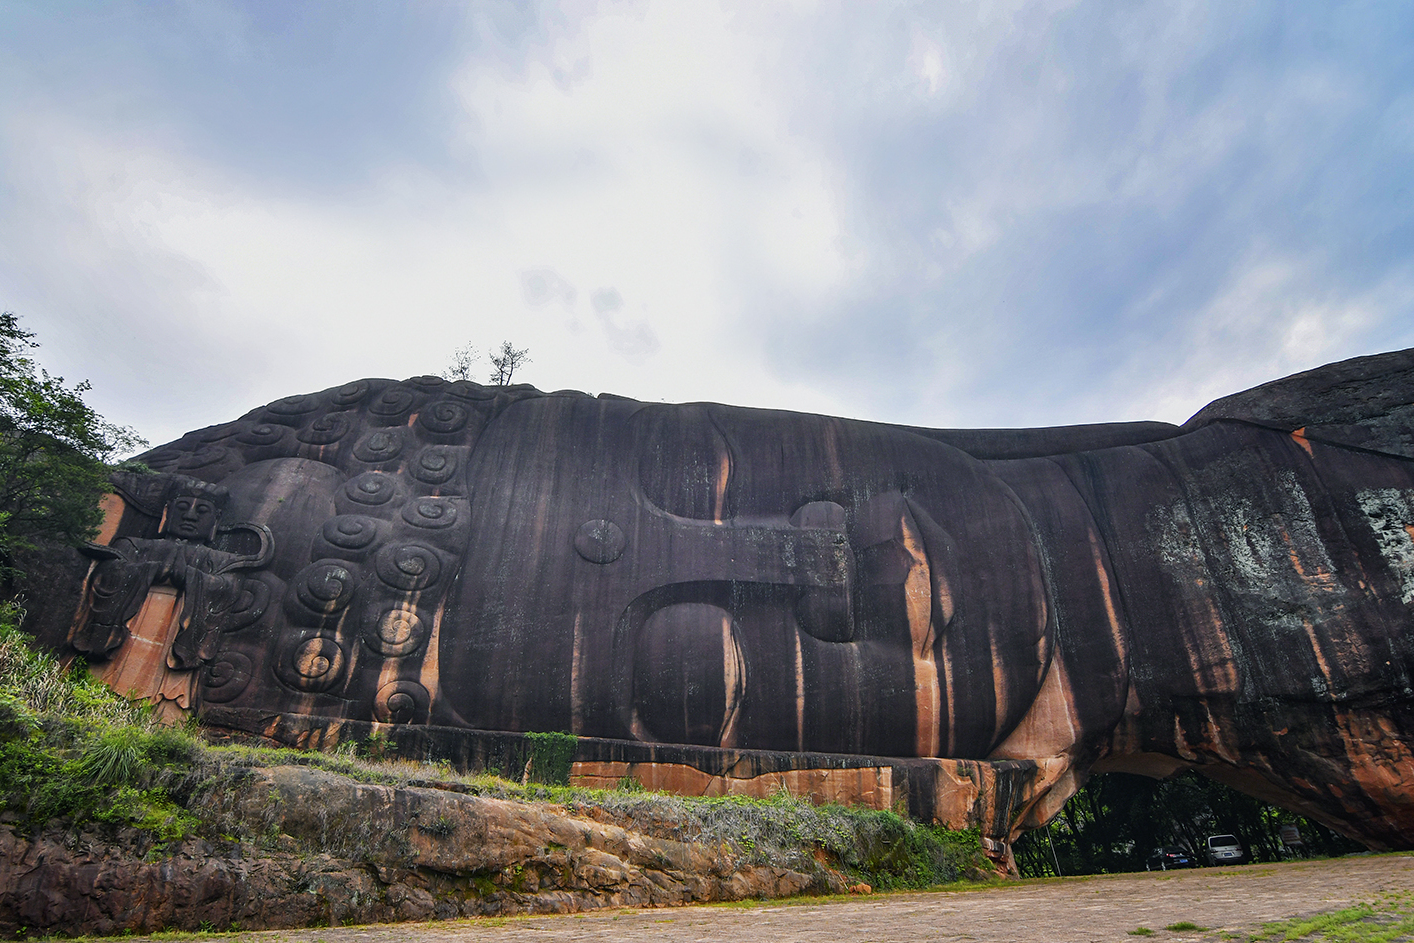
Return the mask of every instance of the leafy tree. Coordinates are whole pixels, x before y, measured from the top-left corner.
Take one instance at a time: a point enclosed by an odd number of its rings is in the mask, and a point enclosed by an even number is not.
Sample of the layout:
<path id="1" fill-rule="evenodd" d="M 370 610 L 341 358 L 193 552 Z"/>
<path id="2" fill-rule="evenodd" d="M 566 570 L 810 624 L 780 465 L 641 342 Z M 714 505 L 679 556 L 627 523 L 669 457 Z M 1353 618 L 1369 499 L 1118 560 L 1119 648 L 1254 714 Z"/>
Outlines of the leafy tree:
<path id="1" fill-rule="evenodd" d="M 443 378 L 449 380 L 470 380 L 472 366 L 479 358 L 473 345 L 469 343 L 453 351 L 451 364 L 442 373 Z"/>
<path id="2" fill-rule="evenodd" d="M 501 344 L 500 353 L 491 355 L 490 359 L 494 369 L 490 376 L 489 382 L 495 385 L 509 385 L 516 370 L 529 361 L 528 348 L 522 349 L 516 349 L 508 339 Z"/>
<path id="3" fill-rule="evenodd" d="M 1206 835 L 1230 833 L 1238 836 L 1255 861 L 1277 861 L 1285 854 L 1278 834 L 1283 824 L 1296 824 L 1312 852 L 1331 856 L 1362 850 L 1360 845 L 1303 816 L 1288 812 L 1191 771 L 1162 780 L 1124 773 L 1096 774 L 1071 798 L 1048 827 L 1025 834 L 1013 847 L 1019 870 L 1026 876 L 1054 875 L 1057 863 L 1062 874 L 1069 875 L 1143 870 L 1149 854 L 1160 845 L 1180 845 L 1203 860 Z"/>
<path id="4" fill-rule="evenodd" d="M 90 385 L 85 381 L 71 387 L 37 366 L 27 353 L 37 347 L 33 333 L 23 330 L 14 312 L 0 312 L 0 576 L 9 579 L 17 575 L 16 556 L 45 543 L 77 544 L 93 536 L 102 518 L 97 502 L 106 490 L 109 467 L 117 457 L 147 445 L 133 430 L 107 422 L 82 400 Z"/>

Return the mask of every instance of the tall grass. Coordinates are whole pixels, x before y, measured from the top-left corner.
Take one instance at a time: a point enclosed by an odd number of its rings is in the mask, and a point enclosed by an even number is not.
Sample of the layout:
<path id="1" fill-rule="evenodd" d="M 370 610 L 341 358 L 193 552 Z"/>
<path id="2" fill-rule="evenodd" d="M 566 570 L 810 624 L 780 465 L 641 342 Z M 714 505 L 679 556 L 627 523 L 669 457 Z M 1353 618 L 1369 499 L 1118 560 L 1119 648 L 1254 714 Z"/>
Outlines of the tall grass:
<path id="1" fill-rule="evenodd" d="M 24 616 L 23 609 L 11 602 L 0 602 L 0 702 L 8 702 L 11 711 L 19 710 L 32 716 L 41 715 L 64 716 L 81 722 L 122 725 L 148 729 L 155 724 L 150 712 L 142 705 L 124 700 L 99 681 L 91 677 L 81 663 L 67 672 L 52 655 L 34 650 L 30 645 L 30 639 L 19 628 Z"/>
<path id="2" fill-rule="evenodd" d="M 147 706 L 125 700 L 90 675 L 81 663 L 66 670 L 52 655 L 34 650 L 18 627 L 24 612 L 12 603 L 0 603 L 0 811 L 10 812 L 31 829 L 62 819 L 75 831 L 91 824 L 134 827 L 156 839 L 172 842 L 195 829 L 199 822 L 168 795 L 169 787 L 190 777 L 191 763 L 201 748 L 189 733 L 159 726 Z"/>

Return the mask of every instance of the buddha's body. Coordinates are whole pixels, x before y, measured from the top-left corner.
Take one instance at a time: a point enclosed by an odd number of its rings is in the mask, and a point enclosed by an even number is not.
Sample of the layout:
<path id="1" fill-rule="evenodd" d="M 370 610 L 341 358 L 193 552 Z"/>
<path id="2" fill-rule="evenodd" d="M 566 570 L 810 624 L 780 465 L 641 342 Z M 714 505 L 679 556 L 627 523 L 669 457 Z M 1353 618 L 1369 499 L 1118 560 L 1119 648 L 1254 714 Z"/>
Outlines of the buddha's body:
<path id="1" fill-rule="evenodd" d="M 277 402 L 236 422 L 199 431 L 151 454 L 154 469 L 220 484 L 231 494 L 228 518 L 270 528 L 274 557 L 243 576 L 269 604 L 222 639 L 198 690 L 207 703 L 389 722 L 514 731 L 563 730 L 584 736 L 751 749 L 1050 761 L 1052 792 L 1027 814 L 1031 825 L 1045 819 L 1093 766 L 1163 773 L 1187 764 L 1321 818 L 1376 845 L 1406 845 L 1414 831 L 1414 804 L 1401 783 L 1409 775 L 1414 644 L 1407 629 L 1414 593 L 1414 477 L 1386 408 L 1340 427 L 1377 431 L 1351 448 L 1351 433 L 1291 434 L 1298 424 L 1249 416 L 1198 423 L 977 433 L 918 430 L 816 416 L 709 405 L 669 406 L 423 379 L 371 381 Z M 1350 382 L 1387 386 L 1389 370 L 1402 371 L 1400 403 L 1414 401 L 1408 354 L 1394 354 Z M 118 536 L 150 537 L 153 524 L 128 514 Z"/>

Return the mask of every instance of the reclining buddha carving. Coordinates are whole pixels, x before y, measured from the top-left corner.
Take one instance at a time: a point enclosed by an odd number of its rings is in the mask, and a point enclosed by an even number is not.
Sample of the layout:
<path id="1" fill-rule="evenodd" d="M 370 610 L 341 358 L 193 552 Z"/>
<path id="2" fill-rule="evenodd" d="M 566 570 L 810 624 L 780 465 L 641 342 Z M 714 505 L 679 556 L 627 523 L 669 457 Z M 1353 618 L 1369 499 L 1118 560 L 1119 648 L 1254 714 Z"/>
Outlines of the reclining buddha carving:
<path id="1" fill-rule="evenodd" d="M 1041 763 L 1043 779 L 1008 828 L 1043 823 L 1093 769 L 1166 773 L 1188 766 L 1318 818 L 1376 847 L 1408 846 L 1414 833 L 1410 792 L 1414 653 L 1414 353 L 1402 352 L 1329 366 L 1217 402 L 1182 427 L 1144 423 L 1028 430 L 932 430 L 715 404 L 668 405 L 432 379 L 368 380 L 285 399 L 149 452 L 150 481 L 119 481 L 124 506 L 71 642 L 95 662 L 122 650 L 125 626 L 151 587 L 170 586 L 184 598 L 169 665 L 198 672 L 193 705 L 483 731 L 565 731 L 584 737 L 738 750 Z M 243 543 L 217 546 L 214 517 L 186 524 L 171 496 L 203 496 L 223 521 L 241 521 Z"/>

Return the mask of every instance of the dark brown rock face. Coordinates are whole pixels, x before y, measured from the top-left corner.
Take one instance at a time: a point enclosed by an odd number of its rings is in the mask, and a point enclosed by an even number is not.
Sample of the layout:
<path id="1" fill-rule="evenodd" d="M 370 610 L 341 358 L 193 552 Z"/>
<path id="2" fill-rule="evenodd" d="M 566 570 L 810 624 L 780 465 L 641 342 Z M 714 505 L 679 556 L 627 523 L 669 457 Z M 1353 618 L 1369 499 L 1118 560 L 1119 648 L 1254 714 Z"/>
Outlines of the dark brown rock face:
<path id="1" fill-rule="evenodd" d="M 234 422 L 197 431 L 146 456 L 159 477 L 121 478 L 76 626 L 50 627 L 49 641 L 81 649 L 120 687 L 251 730 L 276 730 L 290 716 L 475 731 L 563 731 L 618 744 L 674 744 L 749 757 L 773 753 L 972 760 L 975 783 L 1026 782 L 976 801 L 968 814 L 999 839 L 1047 820 L 1093 768 L 1164 774 L 1188 766 L 1319 819 L 1375 848 L 1414 846 L 1414 686 L 1414 448 L 1414 351 L 1327 366 L 1214 403 L 1181 428 L 1155 423 L 1028 430 L 928 430 L 709 404 L 672 406 L 434 379 L 370 380 L 277 401 Z M 620 748 L 582 746 L 577 759 L 608 776 Z"/>

